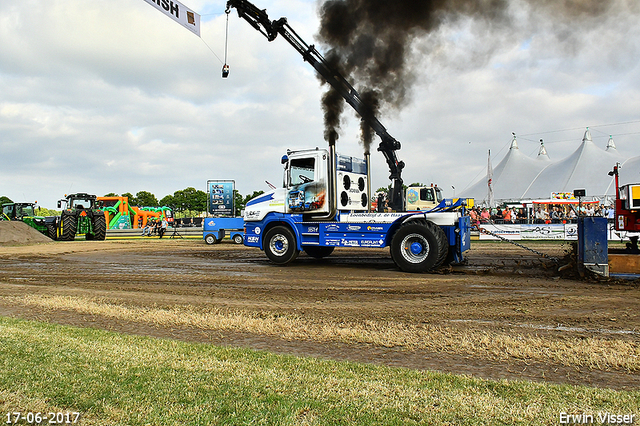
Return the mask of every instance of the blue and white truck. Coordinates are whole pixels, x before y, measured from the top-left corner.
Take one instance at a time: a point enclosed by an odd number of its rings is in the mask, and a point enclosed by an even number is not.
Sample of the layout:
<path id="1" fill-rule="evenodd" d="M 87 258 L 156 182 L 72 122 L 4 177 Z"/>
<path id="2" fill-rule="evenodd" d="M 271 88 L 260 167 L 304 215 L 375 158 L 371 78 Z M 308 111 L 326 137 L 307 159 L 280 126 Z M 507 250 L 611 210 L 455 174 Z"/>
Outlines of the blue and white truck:
<path id="1" fill-rule="evenodd" d="M 279 35 L 287 41 L 350 106 L 362 117 L 362 121 L 382 139 L 377 150 L 384 155 L 390 171 L 391 186 L 388 196 L 388 208 L 393 212 L 371 212 L 370 168 L 369 153 L 365 151 L 365 159 L 358 159 L 337 154 L 335 148 L 335 138 L 329 137 L 329 149 L 289 151 L 282 159 L 284 166 L 284 185 L 249 201 L 244 211 L 245 245 L 262 249 L 273 263 L 284 265 L 294 261 L 303 249 L 310 256 L 320 258 L 330 255 L 336 247 L 366 247 L 377 248 L 390 247 L 391 257 L 400 269 L 409 272 L 428 272 L 448 263 L 463 261 L 470 244 L 470 220 L 463 211 L 445 202 L 430 211 L 406 212 L 401 174 L 405 163 L 397 159 L 396 152 L 401 146 L 399 141 L 392 137 L 374 115 L 372 106 L 366 104 L 355 89 L 315 48 L 302 40 L 288 24 L 286 17 L 271 21 L 265 12 L 246 0 L 227 0 L 227 13 L 234 7 L 240 16 L 272 42 Z"/>
<path id="2" fill-rule="evenodd" d="M 330 255 L 336 247 L 364 247 L 377 248 L 390 247 L 391 257 L 400 269 L 407 272 L 429 272 L 445 264 L 462 262 L 470 244 L 470 221 L 464 211 L 445 204 L 428 212 L 371 212 L 369 208 L 367 161 L 332 153 L 332 149 L 290 151 L 283 157 L 284 167 L 284 186 L 273 190 L 249 201 L 244 211 L 245 245 L 261 248 L 273 263 L 284 265 L 294 261 L 302 250 L 312 257 L 321 258 Z"/>

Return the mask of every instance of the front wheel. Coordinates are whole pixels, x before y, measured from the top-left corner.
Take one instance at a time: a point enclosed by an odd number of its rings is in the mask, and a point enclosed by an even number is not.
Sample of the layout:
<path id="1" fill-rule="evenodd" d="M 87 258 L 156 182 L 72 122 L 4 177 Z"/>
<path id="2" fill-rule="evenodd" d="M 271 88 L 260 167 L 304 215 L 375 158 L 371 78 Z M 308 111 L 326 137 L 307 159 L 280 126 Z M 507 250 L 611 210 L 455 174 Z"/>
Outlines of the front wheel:
<path id="1" fill-rule="evenodd" d="M 212 234 L 207 234 L 204 238 L 205 242 L 210 245 L 216 244 L 218 242 L 216 237 Z"/>
<path id="2" fill-rule="evenodd" d="M 446 255 L 446 250 L 443 254 L 443 249 L 446 245 L 446 236 L 440 228 L 429 222 L 422 223 L 408 223 L 404 225 L 397 231 L 392 240 L 391 245 L 391 250 L 392 258 L 399 268 L 406 272 L 428 272 L 440 266 L 443 262 Z"/>
<path id="3" fill-rule="evenodd" d="M 58 239 L 57 232 L 57 230 L 55 222 L 51 222 L 53 223 L 47 223 L 46 228 L 47 226 L 47 236 L 54 241 Z"/>
<path id="4" fill-rule="evenodd" d="M 77 219 L 74 214 L 66 211 L 63 211 L 60 218 L 58 232 L 59 240 L 64 241 L 73 241 L 75 238 L 77 227 Z"/>
<path id="5" fill-rule="evenodd" d="M 264 237 L 264 249 L 267 256 L 272 262 L 280 265 L 284 265 L 289 263 L 296 259 L 299 254 L 299 250 L 297 248 L 295 237 L 293 233 L 288 227 L 282 226 L 277 226 L 267 231 Z"/>
<path id="6" fill-rule="evenodd" d="M 100 213 L 96 213 L 92 219 L 93 239 L 97 240 L 102 241 L 106 239 L 106 229 L 107 231 L 106 220 L 104 214 Z"/>
<path id="7" fill-rule="evenodd" d="M 239 244 L 243 244 L 243 236 L 239 234 L 237 234 L 233 236 L 233 239 L 234 243 Z"/>

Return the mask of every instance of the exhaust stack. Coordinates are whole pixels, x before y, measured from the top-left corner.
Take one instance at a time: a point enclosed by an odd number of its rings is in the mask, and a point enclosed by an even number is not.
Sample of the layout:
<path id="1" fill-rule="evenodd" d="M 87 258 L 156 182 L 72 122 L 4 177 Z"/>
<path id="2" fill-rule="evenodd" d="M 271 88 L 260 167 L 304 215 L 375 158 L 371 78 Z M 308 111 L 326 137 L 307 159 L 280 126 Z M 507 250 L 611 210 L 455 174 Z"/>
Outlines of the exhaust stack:
<path id="1" fill-rule="evenodd" d="M 364 155 L 365 157 L 365 161 L 367 169 L 367 195 L 368 193 L 367 210 L 369 212 L 371 212 L 371 199 L 372 195 L 371 188 L 371 177 L 370 156 L 370 152 L 366 151 Z"/>

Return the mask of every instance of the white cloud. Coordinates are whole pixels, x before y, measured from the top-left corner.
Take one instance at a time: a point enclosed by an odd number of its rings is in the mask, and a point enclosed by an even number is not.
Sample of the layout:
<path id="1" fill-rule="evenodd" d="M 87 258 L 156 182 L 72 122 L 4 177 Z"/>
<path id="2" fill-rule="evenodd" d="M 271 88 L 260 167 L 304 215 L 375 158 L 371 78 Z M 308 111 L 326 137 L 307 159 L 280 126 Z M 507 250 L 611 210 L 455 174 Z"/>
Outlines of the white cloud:
<path id="1" fill-rule="evenodd" d="M 287 148 L 325 147 L 320 100 L 322 91 L 311 67 L 281 37 L 270 43 L 232 11 L 229 17 L 229 79 L 221 79 L 225 26 L 224 1 L 194 0 L 187 5 L 203 14 L 202 41 L 140 0 L 114 0 L 106 2 L 24 0 L 0 3 L 0 180 L 0 194 L 18 200 L 37 200 L 45 207 L 53 208 L 56 200 L 72 190 L 99 194 L 150 191 L 159 198 L 189 186 L 204 189 L 207 179 L 234 179 L 242 194 L 266 188 L 265 180 L 278 185 L 281 181 L 280 158 Z M 527 3 L 512 1 L 511 21 L 485 29 L 482 22 L 463 20 L 440 29 L 438 33 L 418 41 L 414 48 L 421 56 L 415 59 L 418 80 L 411 91 L 411 99 L 401 111 L 388 111 L 379 119 L 403 145 L 397 156 L 405 161 L 404 182 L 431 182 L 460 191 L 485 171 L 487 149 L 496 155 L 509 143 L 512 131 L 522 135 L 520 146 L 524 153 L 537 153 L 538 140 L 543 137 L 552 157 L 558 159 L 574 151 L 582 136 L 581 128 L 591 124 L 594 141 L 604 147 L 611 132 L 623 156 L 639 155 L 638 144 L 640 103 L 637 60 L 640 41 L 637 15 L 613 10 L 603 17 L 569 21 L 557 30 L 544 15 L 529 15 Z M 315 2 L 300 0 L 268 0 L 254 2 L 274 19 L 284 16 L 303 39 L 312 44 L 318 27 Z M 338 149 L 348 155 L 360 156 L 358 120 L 347 107 Z M 383 157 L 373 150 L 373 187 L 386 186 L 388 173 Z M 630 124 L 596 127 L 602 124 L 625 122 Z M 558 129 L 575 129 L 570 131 L 546 133 Z"/>

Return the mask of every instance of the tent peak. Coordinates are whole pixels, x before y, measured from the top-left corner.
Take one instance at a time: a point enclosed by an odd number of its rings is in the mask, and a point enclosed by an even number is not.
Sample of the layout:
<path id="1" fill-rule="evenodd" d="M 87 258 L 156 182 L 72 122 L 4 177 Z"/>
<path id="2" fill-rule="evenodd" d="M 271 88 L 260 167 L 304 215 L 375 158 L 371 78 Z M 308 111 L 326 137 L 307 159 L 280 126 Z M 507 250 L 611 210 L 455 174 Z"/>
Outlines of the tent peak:
<path id="1" fill-rule="evenodd" d="M 515 133 L 512 133 L 513 136 L 512 141 L 510 147 L 510 149 L 519 149 L 517 142 L 517 139 Z"/>
<path id="2" fill-rule="evenodd" d="M 540 139 L 540 148 L 538 154 L 537 159 L 544 160 L 550 160 L 550 158 L 544 145 L 544 143 L 542 139 Z"/>

